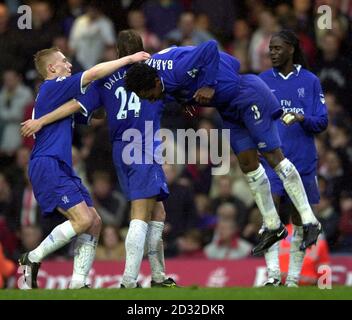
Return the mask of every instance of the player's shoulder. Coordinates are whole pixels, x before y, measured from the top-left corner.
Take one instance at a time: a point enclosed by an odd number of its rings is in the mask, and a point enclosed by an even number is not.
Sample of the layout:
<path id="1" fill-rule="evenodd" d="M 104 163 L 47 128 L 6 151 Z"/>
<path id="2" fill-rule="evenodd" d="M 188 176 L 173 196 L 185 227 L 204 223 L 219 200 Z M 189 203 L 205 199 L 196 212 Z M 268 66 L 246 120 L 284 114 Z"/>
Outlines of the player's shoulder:
<path id="1" fill-rule="evenodd" d="M 303 78 L 307 80 L 315 81 L 319 81 L 319 78 L 312 72 L 305 68 L 301 67 L 300 72 L 299 70 L 299 75 Z"/>
<path id="2" fill-rule="evenodd" d="M 263 79 L 267 79 L 274 78 L 273 69 L 271 68 L 258 74 L 259 77 Z"/>

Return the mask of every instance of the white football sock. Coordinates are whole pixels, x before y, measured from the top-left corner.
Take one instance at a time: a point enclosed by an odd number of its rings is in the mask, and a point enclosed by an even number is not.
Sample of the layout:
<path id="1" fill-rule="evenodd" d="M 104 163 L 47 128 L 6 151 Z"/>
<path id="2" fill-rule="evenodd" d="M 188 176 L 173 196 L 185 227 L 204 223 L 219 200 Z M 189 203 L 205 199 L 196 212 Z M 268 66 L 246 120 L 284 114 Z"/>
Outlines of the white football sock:
<path id="1" fill-rule="evenodd" d="M 254 197 L 256 203 L 263 217 L 264 223 L 268 229 L 272 229 L 271 230 L 279 228 L 280 224 L 281 223 L 275 207 L 271 193 L 270 183 L 266 174 L 263 166 L 259 163 L 259 167 L 254 171 L 247 173 L 246 175 L 248 183 Z"/>
<path id="2" fill-rule="evenodd" d="M 275 244 L 271 246 L 265 254 L 266 266 L 267 264 L 268 279 L 272 278 L 277 279 L 281 281 L 281 274 L 279 260 L 279 242 L 276 242 Z"/>
<path id="3" fill-rule="evenodd" d="M 94 236 L 87 234 L 82 234 L 77 237 L 74 250 L 74 265 L 72 278 L 70 284 L 70 289 L 76 289 L 84 287 L 87 283 L 86 282 L 87 277 L 92 266 L 95 256 L 97 244 L 97 240 Z"/>
<path id="4" fill-rule="evenodd" d="M 293 237 L 291 241 L 290 251 L 289 268 L 286 284 L 289 283 L 293 283 L 298 284 L 305 254 L 305 251 L 301 251 L 300 248 L 303 238 L 303 228 L 304 227 L 300 226 L 293 225 Z"/>
<path id="5" fill-rule="evenodd" d="M 159 283 L 164 281 L 166 277 L 165 276 L 165 269 L 164 252 L 162 236 L 163 231 L 164 227 L 164 223 L 157 221 L 152 221 L 148 223 L 148 230 L 146 239 L 147 243 L 148 256 L 152 274 L 152 280 Z"/>
<path id="6" fill-rule="evenodd" d="M 51 233 L 42 241 L 38 247 L 30 252 L 28 257 L 31 262 L 40 262 L 48 255 L 52 253 L 65 245 L 71 241 L 74 236 L 76 236 L 76 232 L 74 230 L 70 221 L 65 221 L 65 222 L 55 227 Z"/>
<path id="7" fill-rule="evenodd" d="M 275 167 L 276 172 L 283 183 L 285 189 L 295 207 L 299 213 L 303 224 L 314 223 L 312 224 L 317 224 L 318 222 L 314 214 L 308 201 L 306 193 L 300 176 L 297 170 L 293 164 L 286 158 Z"/>
<path id="8" fill-rule="evenodd" d="M 125 242 L 126 254 L 126 259 L 125 268 L 123 276 L 122 283 L 126 288 L 132 288 L 136 287 L 138 275 L 140 270 L 140 266 L 143 258 L 145 241 L 148 228 L 148 224 L 142 220 L 135 219 L 131 220 Z"/>

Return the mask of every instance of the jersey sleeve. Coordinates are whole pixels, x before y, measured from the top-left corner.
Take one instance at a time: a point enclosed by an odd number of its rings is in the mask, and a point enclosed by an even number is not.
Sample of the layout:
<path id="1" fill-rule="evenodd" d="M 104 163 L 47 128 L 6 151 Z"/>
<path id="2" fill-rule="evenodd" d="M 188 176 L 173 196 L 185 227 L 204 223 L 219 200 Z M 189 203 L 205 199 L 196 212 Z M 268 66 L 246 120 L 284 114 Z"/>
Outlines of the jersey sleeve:
<path id="1" fill-rule="evenodd" d="M 94 111 L 98 109 L 102 106 L 102 103 L 100 97 L 99 90 L 97 86 L 97 82 L 93 82 L 92 84 L 84 95 L 82 95 L 78 96 L 75 100 L 78 102 L 81 107 L 81 111 L 80 113 L 76 113 L 74 117 L 75 123 L 82 124 L 89 124 Z"/>
<path id="2" fill-rule="evenodd" d="M 198 76 L 198 86 L 201 87 L 207 86 L 208 87 L 214 87 L 217 83 L 216 79 L 218 71 L 220 59 L 220 55 L 217 44 L 216 40 L 210 40 L 196 47 L 192 50 L 188 51 L 180 60 L 177 65 L 176 70 L 175 78 L 180 84 L 192 77 Z"/>
<path id="3" fill-rule="evenodd" d="M 88 116 L 90 114 L 94 111 L 101 107 L 103 104 L 100 98 L 99 89 L 97 85 L 97 82 L 94 82 L 89 88 L 86 93 L 77 97 L 76 100 L 80 105 L 82 109 L 82 113 Z"/>
<path id="4" fill-rule="evenodd" d="M 313 92 L 314 97 L 313 98 L 313 106 L 312 104 L 313 112 L 311 115 L 305 115 L 304 120 L 301 124 L 304 129 L 305 130 L 311 133 L 315 133 L 315 134 L 319 133 L 323 131 L 327 128 L 328 124 L 328 120 L 327 109 L 325 102 L 325 98 L 318 78 L 315 78 Z"/>
<path id="5" fill-rule="evenodd" d="M 85 93 L 86 87 L 83 87 L 83 82 L 84 72 L 80 72 L 78 73 L 73 75 L 69 77 L 59 77 L 54 80 L 54 84 L 56 91 L 60 93 L 60 98 L 65 102 L 77 96 Z"/>

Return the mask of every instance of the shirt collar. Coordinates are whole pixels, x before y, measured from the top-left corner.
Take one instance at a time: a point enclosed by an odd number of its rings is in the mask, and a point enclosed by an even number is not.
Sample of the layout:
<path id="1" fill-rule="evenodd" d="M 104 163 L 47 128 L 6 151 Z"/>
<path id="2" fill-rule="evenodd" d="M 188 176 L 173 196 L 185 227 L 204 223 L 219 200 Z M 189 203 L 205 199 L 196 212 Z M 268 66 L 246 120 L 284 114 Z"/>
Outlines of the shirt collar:
<path id="1" fill-rule="evenodd" d="M 294 70 L 285 76 L 281 73 L 275 68 L 272 68 L 273 75 L 276 77 L 279 75 L 281 77 L 285 80 L 289 79 L 291 75 L 295 75 L 298 76 L 302 67 L 302 66 L 298 64 L 294 64 Z"/>

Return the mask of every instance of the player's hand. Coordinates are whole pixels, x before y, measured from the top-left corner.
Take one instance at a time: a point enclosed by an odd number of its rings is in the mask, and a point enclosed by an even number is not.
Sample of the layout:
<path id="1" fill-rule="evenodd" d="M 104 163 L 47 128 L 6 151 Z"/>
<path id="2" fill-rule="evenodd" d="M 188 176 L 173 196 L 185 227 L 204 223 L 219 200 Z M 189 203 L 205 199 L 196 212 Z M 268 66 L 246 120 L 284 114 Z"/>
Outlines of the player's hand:
<path id="1" fill-rule="evenodd" d="M 146 52 L 142 51 L 140 52 L 138 52 L 132 55 L 130 55 L 130 60 L 131 60 L 130 64 L 131 63 L 141 62 L 151 58 L 150 54 Z"/>
<path id="2" fill-rule="evenodd" d="M 201 105 L 206 105 L 210 103 L 215 93 L 215 89 L 208 87 L 202 87 L 196 91 L 193 97 L 197 103 L 198 103 Z"/>
<path id="3" fill-rule="evenodd" d="M 21 123 L 21 135 L 24 137 L 29 137 L 31 136 L 40 130 L 43 126 L 40 120 L 38 119 L 31 119 Z"/>
<path id="4" fill-rule="evenodd" d="M 284 113 L 281 117 L 282 122 L 286 125 L 289 126 L 297 122 L 303 122 L 304 120 L 304 115 L 292 112 L 287 112 L 289 113 Z"/>

